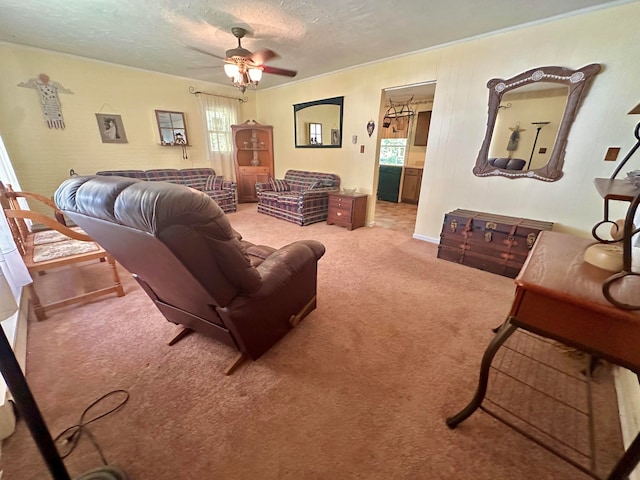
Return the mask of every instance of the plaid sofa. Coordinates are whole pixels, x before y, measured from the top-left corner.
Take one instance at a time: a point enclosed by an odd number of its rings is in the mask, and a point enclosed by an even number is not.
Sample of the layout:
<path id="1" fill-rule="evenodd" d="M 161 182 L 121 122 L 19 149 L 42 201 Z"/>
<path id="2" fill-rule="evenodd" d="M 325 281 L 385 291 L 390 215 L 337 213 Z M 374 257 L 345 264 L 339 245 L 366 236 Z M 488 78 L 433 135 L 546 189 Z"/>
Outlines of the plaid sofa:
<path id="1" fill-rule="evenodd" d="M 334 174 L 294 170 L 288 170 L 284 176 L 284 182 L 275 180 L 284 191 L 275 192 L 272 182 L 256 183 L 256 189 L 258 201 L 258 212 L 286 220 L 302 226 L 327 220 L 328 210 L 328 192 L 339 191 L 340 183 L 340 178 Z"/>
<path id="2" fill-rule="evenodd" d="M 97 172 L 96 175 L 113 176 L 119 176 L 150 181 L 164 181 L 184 185 L 206 193 L 209 196 L 218 204 L 225 213 L 234 212 L 237 210 L 236 192 L 236 183 L 231 181 L 225 180 L 221 182 L 217 182 L 220 188 L 211 189 L 207 189 L 207 182 L 216 183 L 211 181 L 210 176 L 214 179 L 216 175 L 214 170 L 210 168 L 188 168 L 179 170 L 175 169 L 131 170 L 123 170 L 101 171 Z"/>

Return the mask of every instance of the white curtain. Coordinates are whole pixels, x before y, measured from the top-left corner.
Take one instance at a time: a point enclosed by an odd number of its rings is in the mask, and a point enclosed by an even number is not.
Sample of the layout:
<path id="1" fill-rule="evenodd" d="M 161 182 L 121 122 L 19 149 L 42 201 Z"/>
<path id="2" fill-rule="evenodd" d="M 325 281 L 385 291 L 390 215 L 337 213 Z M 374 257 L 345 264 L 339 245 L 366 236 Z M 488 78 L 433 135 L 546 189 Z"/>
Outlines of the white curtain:
<path id="1" fill-rule="evenodd" d="M 233 153 L 233 144 L 230 126 L 238 123 L 239 105 L 239 100 L 203 93 L 198 94 L 205 139 L 207 158 L 217 175 L 223 175 L 225 179 L 236 180 Z"/>
<path id="2" fill-rule="evenodd" d="M 0 267 L 10 286 L 13 293 L 17 298 L 22 287 L 32 282 L 32 279 L 17 248 L 13 238 L 6 219 L 4 215 L 0 215 Z M 17 191 L 21 190 L 19 183 L 7 152 L 1 134 L 0 137 L 0 180 L 6 185 L 10 184 Z M 28 208 L 25 201 L 22 208 Z"/>

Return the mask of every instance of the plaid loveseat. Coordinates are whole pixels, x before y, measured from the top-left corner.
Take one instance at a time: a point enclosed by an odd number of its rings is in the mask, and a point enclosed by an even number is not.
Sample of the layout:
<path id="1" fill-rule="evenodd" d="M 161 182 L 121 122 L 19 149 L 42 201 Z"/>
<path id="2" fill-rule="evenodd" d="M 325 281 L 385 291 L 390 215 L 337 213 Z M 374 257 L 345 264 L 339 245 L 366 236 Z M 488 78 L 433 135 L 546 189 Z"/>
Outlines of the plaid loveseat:
<path id="1" fill-rule="evenodd" d="M 206 193 L 209 196 L 218 204 L 225 213 L 234 212 L 237 210 L 236 194 L 236 183 L 231 181 L 225 180 L 220 176 L 216 176 L 215 171 L 210 168 L 189 168 L 180 170 L 176 169 L 132 170 L 123 170 L 101 171 L 97 172 L 96 175 L 111 176 L 119 176 L 150 181 L 164 181 L 184 185 Z"/>
<path id="2" fill-rule="evenodd" d="M 326 220 L 328 212 L 328 192 L 339 191 L 340 179 L 336 174 L 294 170 L 288 170 L 284 176 L 284 180 L 270 179 L 270 182 L 256 183 L 256 189 L 258 201 L 258 212 L 286 220 L 302 226 Z"/>

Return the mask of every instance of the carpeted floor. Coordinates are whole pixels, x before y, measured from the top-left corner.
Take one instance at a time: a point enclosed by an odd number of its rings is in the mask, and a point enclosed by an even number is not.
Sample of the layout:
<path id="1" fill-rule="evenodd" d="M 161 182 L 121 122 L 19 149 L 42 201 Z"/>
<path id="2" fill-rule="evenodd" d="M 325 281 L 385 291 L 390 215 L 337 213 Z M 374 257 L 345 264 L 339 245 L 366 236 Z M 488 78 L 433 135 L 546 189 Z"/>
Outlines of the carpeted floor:
<path id="1" fill-rule="evenodd" d="M 170 347 L 165 344 L 177 328 L 165 320 L 127 273 L 121 270 L 127 295 L 62 309 L 43 322 L 29 322 L 27 378 L 53 435 L 78 422 L 82 410 L 100 396 L 114 389 L 128 389 L 131 398 L 124 408 L 89 427 L 109 462 L 123 467 L 134 480 L 239 479 L 462 479 L 585 479 L 590 478 L 480 410 L 453 431 L 443 421 L 467 404 L 475 390 L 481 355 L 494 333 L 490 331 L 504 319 L 513 297 L 514 285 L 510 279 L 437 259 L 437 246 L 416 240 L 400 232 L 379 227 L 348 230 L 323 223 L 302 227 L 257 213 L 253 203 L 228 216 L 233 225 L 248 241 L 278 247 L 297 239 L 314 238 L 324 243 L 328 252 L 319 262 L 318 308 L 258 361 L 245 363 L 231 376 L 223 376 L 223 368 L 235 357 L 235 351 L 197 333 Z M 607 473 L 622 451 L 614 390 L 608 367 L 596 369 L 594 396 L 598 469 Z M 49 477 L 23 422 L 19 422 L 16 432 L 2 444 L 2 480 L 41 480 Z M 100 464 L 100 457 L 85 437 L 65 463 L 73 477 Z M 39 288 L 51 295 L 69 282 L 67 269 L 36 278 Z M 102 281 L 103 265 L 89 264 L 73 273 Z M 532 404 L 531 396 L 515 391 L 509 393 L 516 405 Z M 582 365 L 567 355 L 558 355 L 566 369 L 579 371 Z M 547 419 L 545 409 L 536 408 L 536 417 Z"/>

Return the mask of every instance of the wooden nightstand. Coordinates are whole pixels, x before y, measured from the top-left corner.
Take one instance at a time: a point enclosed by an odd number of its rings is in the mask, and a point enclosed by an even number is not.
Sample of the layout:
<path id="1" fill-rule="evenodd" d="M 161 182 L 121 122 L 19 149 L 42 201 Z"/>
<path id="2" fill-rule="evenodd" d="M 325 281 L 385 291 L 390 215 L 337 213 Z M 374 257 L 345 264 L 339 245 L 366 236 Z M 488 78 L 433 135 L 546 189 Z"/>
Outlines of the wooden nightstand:
<path id="1" fill-rule="evenodd" d="M 330 193 L 329 198 L 327 223 L 345 227 L 351 230 L 365 225 L 367 205 L 367 194 L 363 194 L 357 193 L 353 194 L 341 193 Z"/>

